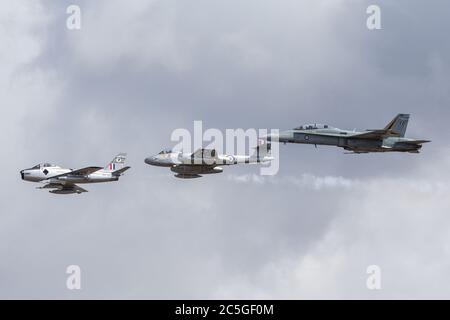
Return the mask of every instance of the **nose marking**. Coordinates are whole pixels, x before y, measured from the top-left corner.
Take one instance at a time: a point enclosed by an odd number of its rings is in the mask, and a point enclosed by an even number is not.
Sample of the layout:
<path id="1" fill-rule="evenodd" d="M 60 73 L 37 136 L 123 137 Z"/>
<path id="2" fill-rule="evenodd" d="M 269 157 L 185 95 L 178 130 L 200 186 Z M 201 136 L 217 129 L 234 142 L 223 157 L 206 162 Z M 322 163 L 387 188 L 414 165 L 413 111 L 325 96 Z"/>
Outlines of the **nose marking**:
<path id="1" fill-rule="evenodd" d="M 46 175 L 50 172 L 46 169 L 44 169 L 43 173 Z"/>

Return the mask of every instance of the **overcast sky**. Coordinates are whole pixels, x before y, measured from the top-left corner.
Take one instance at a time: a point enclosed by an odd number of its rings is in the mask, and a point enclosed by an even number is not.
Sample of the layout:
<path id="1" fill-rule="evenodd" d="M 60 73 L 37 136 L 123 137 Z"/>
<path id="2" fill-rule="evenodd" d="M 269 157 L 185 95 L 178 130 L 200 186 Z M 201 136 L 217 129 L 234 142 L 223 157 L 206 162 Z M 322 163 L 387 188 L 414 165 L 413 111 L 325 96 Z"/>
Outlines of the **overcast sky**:
<path id="1" fill-rule="evenodd" d="M 417 0 L 379 1 L 351 0 L 253 0 L 137 1 L 103 0 L 99 1 L 9 1 L 0 8 L 0 79 L 2 174 L 0 185 L 0 298 L 291 298 L 450 298 L 450 172 L 450 109 L 450 43 L 448 39 L 450 2 Z M 222 174 L 191 180 L 177 180 L 169 170 L 145 165 L 144 158 L 172 145 L 170 134 L 177 128 L 193 129 L 193 120 L 202 120 L 204 128 L 290 128 L 313 121 L 347 129 L 382 128 L 398 113 L 411 113 L 407 136 L 433 140 L 418 154 L 388 154 L 346 155 L 341 148 L 300 145 L 280 145 L 280 172 L 274 177 L 261 177 L 257 166 L 227 167 Z M 21 179 L 18 171 L 44 161 L 71 168 L 107 164 L 118 152 L 127 152 L 131 169 L 119 182 L 86 186 L 90 193 L 66 196 L 52 195 Z M 82 269 L 82 289 L 71 291 L 66 288 L 66 266 L 76 264 Z M 373 3 L 381 7 L 382 29 L 371 31 L 366 28 L 366 8 Z M 376 264 L 382 269 L 382 290 L 367 290 L 367 266 Z M 78 4 L 81 9 L 81 30 L 66 29 L 67 5 Z"/>

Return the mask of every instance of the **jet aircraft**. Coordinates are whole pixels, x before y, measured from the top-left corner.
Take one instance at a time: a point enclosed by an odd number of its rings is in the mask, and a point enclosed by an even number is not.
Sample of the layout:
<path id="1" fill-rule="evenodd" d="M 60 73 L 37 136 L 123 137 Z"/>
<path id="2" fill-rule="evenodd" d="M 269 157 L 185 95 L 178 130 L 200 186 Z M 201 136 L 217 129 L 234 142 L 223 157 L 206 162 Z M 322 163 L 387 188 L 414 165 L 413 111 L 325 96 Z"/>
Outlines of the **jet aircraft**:
<path id="1" fill-rule="evenodd" d="M 71 169 L 65 169 L 58 166 L 47 163 L 39 164 L 31 168 L 20 171 L 21 178 L 26 181 L 42 183 L 45 184 L 37 189 L 52 189 L 48 192 L 55 194 L 80 194 L 87 191 L 76 184 L 98 183 L 105 182 L 118 181 L 120 176 L 131 167 L 125 166 L 126 153 L 120 153 L 104 168 L 93 166 L 75 170 Z"/>
<path id="2" fill-rule="evenodd" d="M 146 158 L 144 162 L 150 165 L 170 168 L 171 171 L 175 173 L 175 177 L 185 179 L 200 178 L 204 174 L 212 174 L 224 172 L 222 166 L 228 165 L 266 163 L 274 159 L 271 155 L 270 150 L 270 144 L 265 143 L 257 147 L 253 155 L 249 156 L 243 155 L 236 155 L 218 154 L 215 149 L 199 149 L 193 153 L 185 153 L 181 151 L 164 150 L 156 155 Z"/>
<path id="3" fill-rule="evenodd" d="M 383 129 L 367 130 L 359 132 L 357 131 L 344 130 L 321 124 L 311 124 L 305 125 L 289 130 L 280 132 L 279 134 L 270 134 L 265 137 L 268 141 L 275 140 L 285 143 L 295 143 L 319 145 L 327 145 L 341 147 L 353 153 L 386 152 L 400 152 L 419 153 L 423 143 L 431 142 L 428 140 L 404 138 L 410 114 L 398 114 L 395 118 L 388 123 Z"/>

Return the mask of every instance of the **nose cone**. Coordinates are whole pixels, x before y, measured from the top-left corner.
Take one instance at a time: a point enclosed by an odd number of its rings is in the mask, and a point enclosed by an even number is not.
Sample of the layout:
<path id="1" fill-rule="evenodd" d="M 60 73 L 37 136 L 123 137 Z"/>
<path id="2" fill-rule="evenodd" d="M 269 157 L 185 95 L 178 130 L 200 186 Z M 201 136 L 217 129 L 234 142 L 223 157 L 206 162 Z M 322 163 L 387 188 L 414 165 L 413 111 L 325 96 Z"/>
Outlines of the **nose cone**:
<path id="1" fill-rule="evenodd" d="M 148 157 L 145 159 L 145 163 L 149 165 L 156 165 L 156 160 L 154 156 L 150 156 L 152 157 Z"/>
<path id="2" fill-rule="evenodd" d="M 21 179 L 24 180 L 24 170 L 21 170 L 20 173 L 21 175 Z"/>
<path id="3" fill-rule="evenodd" d="M 169 158 L 162 157 L 159 155 L 154 155 L 156 156 L 151 156 L 145 159 L 145 163 L 154 166 L 165 167 L 169 167 L 173 164 L 172 163 Z"/>

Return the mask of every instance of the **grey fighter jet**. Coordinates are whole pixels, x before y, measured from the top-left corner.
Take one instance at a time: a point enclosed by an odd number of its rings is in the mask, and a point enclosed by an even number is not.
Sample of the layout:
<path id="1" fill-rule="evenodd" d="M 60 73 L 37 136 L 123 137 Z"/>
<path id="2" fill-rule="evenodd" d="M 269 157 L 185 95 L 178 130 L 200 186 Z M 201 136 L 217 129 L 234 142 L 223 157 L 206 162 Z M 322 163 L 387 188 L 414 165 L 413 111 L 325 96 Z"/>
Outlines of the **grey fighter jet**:
<path id="1" fill-rule="evenodd" d="M 224 172 L 222 166 L 228 165 L 265 163 L 274 159 L 271 155 L 270 144 L 264 143 L 264 146 L 258 146 L 256 149 L 254 154 L 250 156 L 240 155 L 234 155 L 218 154 L 215 149 L 204 149 L 202 148 L 193 153 L 185 153 L 181 151 L 164 150 L 156 155 L 146 158 L 144 162 L 150 165 L 170 168 L 171 171 L 175 173 L 175 177 L 183 179 L 189 179 L 202 177 L 203 174 L 212 174 Z"/>
<path id="2" fill-rule="evenodd" d="M 120 176 L 131 167 L 125 166 L 125 162 L 126 154 L 122 153 L 116 156 L 108 165 L 103 168 L 93 166 L 75 170 L 71 169 L 65 169 L 58 166 L 47 163 L 39 164 L 31 168 L 20 171 L 21 178 L 26 181 L 42 183 L 45 184 L 41 187 L 37 189 L 52 189 L 48 192 L 55 194 L 69 194 L 89 192 L 76 184 L 98 183 L 105 182 L 118 181 Z"/>
<path id="3" fill-rule="evenodd" d="M 265 137 L 268 141 L 273 140 L 285 143 L 295 143 L 319 145 L 328 145 L 341 147 L 353 153 L 386 152 L 400 152 L 419 153 L 423 143 L 431 142 L 428 140 L 423 140 L 404 138 L 409 118 L 409 114 L 398 114 L 395 118 L 386 125 L 384 129 L 366 130 L 361 132 L 338 129 L 328 125 L 316 124 L 310 124 L 301 126 L 287 131 L 283 131 L 276 135 L 272 134 Z"/>

